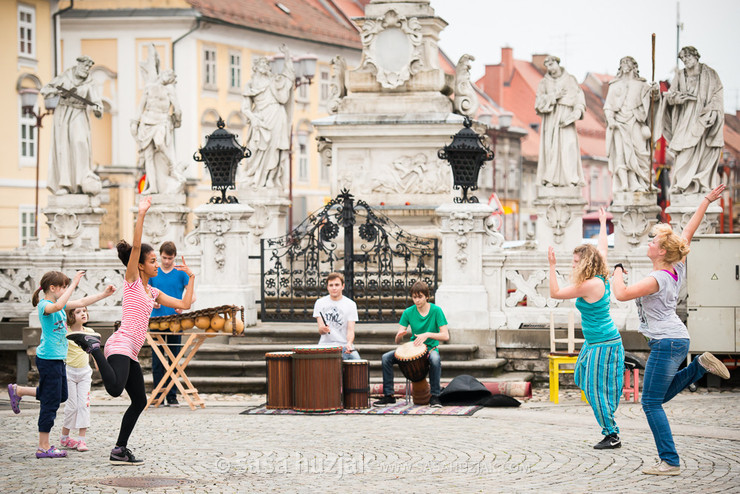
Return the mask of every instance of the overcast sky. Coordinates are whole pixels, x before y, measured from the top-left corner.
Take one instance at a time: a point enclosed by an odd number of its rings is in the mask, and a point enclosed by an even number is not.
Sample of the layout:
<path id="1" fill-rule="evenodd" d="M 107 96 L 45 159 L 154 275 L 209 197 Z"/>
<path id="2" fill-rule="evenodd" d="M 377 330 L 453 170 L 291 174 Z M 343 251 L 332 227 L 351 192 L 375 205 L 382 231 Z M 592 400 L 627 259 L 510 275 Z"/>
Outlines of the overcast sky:
<path id="1" fill-rule="evenodd" d="M 500 63 L 501 46 L 511 46 L 516 59 L 530 60 L 533 53 L 549 53 L 559 56 L 563 67 L 582 81 L 588 71 L 615 75 L 620 57 L 630 55 L 638 61 L 641 76 L 649 80 L 651 76 L 651 33 L 656 33 L 656 80 L 672 79 L 676 57 L 676 0 L 491 0 L 431 0 L 432 8 L 449 24 L 441 33 L 440 46 L 455 63 L 464 52 L 475 56 L 472 73 L 474 81 L 484 74 L 484 65 Z M 681 0 L 680 17 L 684 27 L 680 34 L 680 46 L 694 45 L 701 54 L 701 61 L 717 71 L 724 87 L 725 111 L 734 113 L 740 106 L 740 0 Z"/>

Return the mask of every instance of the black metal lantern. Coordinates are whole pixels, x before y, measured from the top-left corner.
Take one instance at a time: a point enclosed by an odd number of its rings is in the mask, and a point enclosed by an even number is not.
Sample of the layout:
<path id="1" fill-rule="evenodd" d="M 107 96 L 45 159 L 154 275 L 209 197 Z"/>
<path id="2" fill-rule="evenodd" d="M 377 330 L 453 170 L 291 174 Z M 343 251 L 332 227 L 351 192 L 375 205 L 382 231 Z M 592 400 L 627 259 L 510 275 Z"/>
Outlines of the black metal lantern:
<path id="1" fill-rule="evenodd" d="M 464 122 L 464 127 L 453 138 L 453 142 L 438 151 L 438 158 L 448 161 L 452 169 L 454 185 L 454 189 L 462 189 L 463 193 L 462 197 L 453 199 L 455 203 L 478 203 L 477 197 L 473 196 L 468 197 L 468 190 L 476 190 L 479 172 L 485 161 L 491 161 L 494 157 L 493 152 L 484 145 L 481 138 L 471 127 L 473 122 L 466 116 Z"/>
<path id="2" fill-rule="evenodd" d="M 194 161 L 204 162 L 210 173 L 212 181 L 212 189 L 221 191 L 222 197 L 215 196 L 211 198 L 210 203 L 239 203 L 235 196 L 226 196 L 226 189 L 235 189 L 235 179 L 236 169 L 240 161 L 251 156 L 251 152 L 245 147 L 238 143 L 235 135 L 225 130 L 225 123 L 220 117 L 217 123 L 218 129 L 206 138 L 206 145 L 200 148 L 193 156 Z"/>

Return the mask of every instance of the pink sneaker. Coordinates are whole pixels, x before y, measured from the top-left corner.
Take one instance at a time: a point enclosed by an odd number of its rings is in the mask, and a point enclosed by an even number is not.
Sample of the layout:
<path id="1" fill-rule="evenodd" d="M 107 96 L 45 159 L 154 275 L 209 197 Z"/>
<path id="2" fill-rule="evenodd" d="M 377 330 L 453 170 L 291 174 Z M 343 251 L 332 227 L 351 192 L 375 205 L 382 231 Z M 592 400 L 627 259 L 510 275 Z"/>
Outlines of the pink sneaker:
<path id="1" fill-rule="evenodd" d="M 80 438 L 76 449 L 81 452 L 88 451 L 88 448 L 83 438 Z"/>
<path id="2" fill-rule="evenodd" d="M 64 438 L 60 439 L 60 443 L 63 448 L 72 449 L 76 449 L 80 442 L 70 437 L 67 438 Z"/>

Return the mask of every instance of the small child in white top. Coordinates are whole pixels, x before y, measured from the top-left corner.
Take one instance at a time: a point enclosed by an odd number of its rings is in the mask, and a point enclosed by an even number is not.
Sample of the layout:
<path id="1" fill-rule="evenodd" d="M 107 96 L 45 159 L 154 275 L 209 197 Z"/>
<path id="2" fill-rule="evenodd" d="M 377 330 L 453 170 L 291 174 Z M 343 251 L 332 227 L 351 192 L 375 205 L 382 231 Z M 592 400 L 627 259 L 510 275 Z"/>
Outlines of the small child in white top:
<path id="1" fill-rule="evenodd" d="M 87 429 L 90 425 L 90 392 L 92 380 L 92 370 L 89 360 L 89 354 L 83 350 L 75 343 L 70 340 L 66 362 L 66 368 L 68 395 L 64 410 L 64 418 L 60 442 L 63 447 L 83 452 L 89 450 L 85 442 Z M 67 311 L 69 332 L 83 332 L 95 335 L 94 331 L 83 326 L 89 319 L 87 307 L 74 308 Z M 79 429 L 78 440 L 69 436 L 72 429 Z"/>

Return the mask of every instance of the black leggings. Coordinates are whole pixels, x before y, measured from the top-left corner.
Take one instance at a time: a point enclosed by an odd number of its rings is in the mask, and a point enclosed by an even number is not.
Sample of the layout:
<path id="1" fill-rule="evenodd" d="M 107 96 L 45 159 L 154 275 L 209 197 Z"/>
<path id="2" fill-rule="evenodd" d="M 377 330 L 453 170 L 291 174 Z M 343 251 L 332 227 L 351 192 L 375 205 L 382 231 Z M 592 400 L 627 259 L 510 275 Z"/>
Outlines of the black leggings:
<path id="1" fill-rule="evenodd" d="M 110 355 L 106 361 L 102 349 L 97 349 L 91 353 L 98 365 L 106 391 L 112 396 L 116 397 L 121 395 L 125 388 L 131 400 L 131 404 L 124 414 L 116 446 L 126 447 L 130 435 L 141 413 L 145 410 L 147 402 L 143 374 L 139 363 L 124 355 L 116 354 Z"/>

